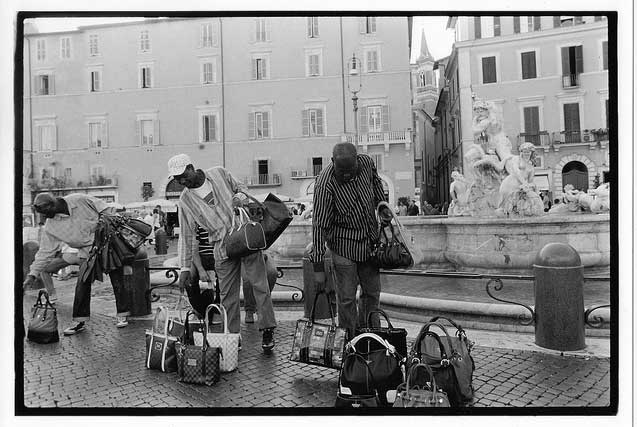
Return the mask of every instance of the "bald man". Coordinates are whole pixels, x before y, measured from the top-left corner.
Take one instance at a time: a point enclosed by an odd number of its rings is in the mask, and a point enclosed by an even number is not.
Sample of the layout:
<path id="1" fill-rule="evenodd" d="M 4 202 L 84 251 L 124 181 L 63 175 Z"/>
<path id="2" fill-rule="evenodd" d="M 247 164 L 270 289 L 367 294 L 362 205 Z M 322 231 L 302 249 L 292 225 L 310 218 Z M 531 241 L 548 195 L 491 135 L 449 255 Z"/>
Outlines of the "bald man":
<path id="1" fill-rule="evenodd" d="M 79 263 L 84 265 L 94 241 L 94 233 L 97 227 L 100 214 L 114 212 L 104 201 L 86 194 L 73 194 L 63 197 L 55 197 L 49 193 L 41 193 L 36 196 L 33 204 L 34 210 L 47 218 L 43 228 L 39 248 L 23 286 L 25 287 L 33 284 L 37 276 L 47 268 L 56 258 L 56 254 L 62 243 L 78 250 Z M 91 282 L 82 282 L 80 273 L 76 286 L 73 307 L 73 316 L 74 324 L 64 330 L 64 335 L 73 335 L 83 331 L 90 315 Z M 114 291 L 117 310 L 117 327 L 124 327 L 128 325 L 127 316 L 130 316 L 128 294 L 124 286 L 123 269 L 119 268 L 109 273 L 111 283 Z"/>

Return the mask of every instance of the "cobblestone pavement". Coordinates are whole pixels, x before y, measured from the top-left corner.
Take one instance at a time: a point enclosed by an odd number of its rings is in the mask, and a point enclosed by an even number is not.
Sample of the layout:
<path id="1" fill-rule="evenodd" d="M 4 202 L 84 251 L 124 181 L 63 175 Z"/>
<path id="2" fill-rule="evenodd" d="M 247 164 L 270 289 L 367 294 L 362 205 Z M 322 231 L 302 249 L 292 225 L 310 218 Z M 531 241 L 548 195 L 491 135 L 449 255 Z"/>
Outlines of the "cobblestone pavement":
<path id="1" fill-rule="evenodd" d="M 113 317 L 95 310 L 85 332 L 73 337 L 60 336 L 60 343 L 41 345 L 24 341 L 24 405 L 28 408 L 79 408 L 240 407 L 331 407 L 334 403 L 338 377 L 338 371 L 289 362 L 288 357 L 295 325 L 293 321 L 280 321 L 276 333 L 277 345 L 272 355 L 264 355 L 260 349 L 261 336 L 255 324 L 242 326 L 243 348 L 240 354 L 240 368 L 235 372 L 223 374 L 220 382 L 210 387 L 178 383 L 176 374 L 147 370 L 144 366 L 144 329 L 150 327 L 151 321 L 132 321 L 128 328 L 115 329 Z M 473 407 L 575 407 L 608 406 L 610 402 L 610 364 L 608 358 L 568 355 L 563 356 L 538 352 L 476 346 L 472 352 L 476 365 L 474 380 L 476 395 Z M 70 298 L 62 298 L 57 305 L 61 331 L 71 319 Z M 25 296 L 24 309 L 27 314 L 36 292 L 30 290 Z M 111 299 L 96 297 L 91 306 L 114 305 Z"/>

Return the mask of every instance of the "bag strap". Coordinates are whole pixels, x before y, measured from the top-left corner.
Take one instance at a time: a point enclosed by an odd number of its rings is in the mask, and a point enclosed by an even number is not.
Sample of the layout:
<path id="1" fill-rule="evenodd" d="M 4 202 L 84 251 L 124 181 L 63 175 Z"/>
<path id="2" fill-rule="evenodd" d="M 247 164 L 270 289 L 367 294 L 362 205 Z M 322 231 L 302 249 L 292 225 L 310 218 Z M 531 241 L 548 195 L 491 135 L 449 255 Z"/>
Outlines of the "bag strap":
<path id="1" fill-rule="evenodd" d="M 348 344 L 356 353 L 357 351 L 355 346 L 361 339 L 366 338 L 372 339 L 376 341 L 386 348 L 389 352 L 396 353 L 395 347 L 387 341 L 380 337 L 376 334 L 372 333 L 363 333 L 353 338 Z"/>
<path id="2" fill-rule="evenodd" d="M 449 334 L 448 331 L 444 325 L 438 322 L 434 322 L 428 321 L 430 322 L 426 322 L 423 327 L 426 330 L 430 330 L 431 325 L 432 326 L 435 326 L 439 328 L 444 334 L 448 336 L 453 336 Z"/>
<path id="3" fill-rule="evenodd" d="M 250 199 L 259 205 L 262 209 L 266 210 L 267 209 L 265 205 L 254 197 L 246 192 L 242 191 L 238 191 L 241 193 L 245 195 Z"/>
<path id="4" fill-rule="evenodd" d="M 419 353 L 418 349 L 419 349 L 422 342 L 426 336 L 430 336 L 434 338 L 438 343 L 440 351 L 441 359 L 441 365 L 446 366 L 449 362 L 448 356 L 444 348 L 444 346 L 438 335 L 434 332 L 423 329 L 427 326 L 423 326 L 421 330 L 415 340 L 412 348 L 414 349 L 416 353 Z M 446 364 L 442 362 L 446 360 Z M 419 358 L 417 362 L 420 362 Z"/>
<path id="5" fill-rule="evenodd" d="M 225 334 L 229 334 L 227 312 L 222 304 L 211 304 L 207 306 L 205 312 L 204 321 L 207 329 L 209 322 L 209 311 L 214 308 L 223 318 L 223 323 L 224 327 L 223 332 Z"/>
<path id="6" fill-rule="evenodd" d="M 335 327 L 336 325 L 333 311 L 331 301 L 329 294 L 324 290 L 321 291 L 316 293 L 313 303 L 312 310 L 310 314 L 310 322 L 313 323 L 315 322 L 315 314 L 316 304 L 318 300 L 319 295 L 323 294 L 326 297 L 328 304 L 332 326 Z"/>
<path id="7" fill-rule="evenodd" d="M 48 292 L 44 289 L 41 289 L 38 294 L 38 297 L 34 306 L 39 306 L 37 305 L 43 306 L 47 309 L 49 308 L 54 309 L 56 309 L 55 308 L 50 301 Z M 44 295 L 45 300 L 43 304 L 41 299 L 43 295 Z"/>
<path id="8" fill-rule="evenodd" d="M 464 329 L 458 324 L 451 319 L 447 317 L 441 316 L 437 316 L 432 318 L 428 321 L 431 323 L 437 322 L 441 319 L 445 320 L 447 321 L 457 329 L 456 334 L 459 337 L 464 335 L 466 338 L 466 333 Z"/>
<path id="9" fill-rule="evenodd" d="M 381 314 L 385 319 L 387 323 L 389 329 L 393 329 L 393 326 L 390 321 L 386 313 L 381 309 L 372 309 L 368 314 L 366 321 L 366 327 L 369 328 L 371 327 L 371 322 L 370 324 L 372 314 L 377 313 Z"/>
<path id="10" fill-rule="evenodd" d="M 236 208 L 240 214 L 238 215 L 232 215 L 232 221 L 231 228 L 229 234 L 234 231 L 237 230 L 243 225 L 250 222 L 250 219 L 247 213 L 244 208 L 240 207 Z M 238 216 L 239 217 L 238 226 L 237 224 L 236 217 Z"/>

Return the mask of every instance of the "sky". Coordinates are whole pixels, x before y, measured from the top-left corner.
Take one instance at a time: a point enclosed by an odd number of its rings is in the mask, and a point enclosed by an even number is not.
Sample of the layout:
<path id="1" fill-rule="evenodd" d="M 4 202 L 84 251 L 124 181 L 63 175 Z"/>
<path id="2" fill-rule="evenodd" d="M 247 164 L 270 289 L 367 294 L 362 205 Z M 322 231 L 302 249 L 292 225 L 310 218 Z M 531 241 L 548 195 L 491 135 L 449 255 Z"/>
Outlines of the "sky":
<path id="1" fill-rule="evenodd" d="M 451 52 L 452 45 L 454 40 L 454 31 L 445 29 L 448 16 L 415 16 L 413 24 L 411 62 L 413 63 L 420 54 L 421 34 L 424 28 L 429 49 L 435 60 L 448 56 Z M 50 32 L 71 30 L 75 29 L 79 26 L 118 22 L 126 22 L 144 20 L 140 17 L 130 18 L 73 18 L 64 17 L 60 18 L 43 18 L 34 20 L 39 32 Z"/>

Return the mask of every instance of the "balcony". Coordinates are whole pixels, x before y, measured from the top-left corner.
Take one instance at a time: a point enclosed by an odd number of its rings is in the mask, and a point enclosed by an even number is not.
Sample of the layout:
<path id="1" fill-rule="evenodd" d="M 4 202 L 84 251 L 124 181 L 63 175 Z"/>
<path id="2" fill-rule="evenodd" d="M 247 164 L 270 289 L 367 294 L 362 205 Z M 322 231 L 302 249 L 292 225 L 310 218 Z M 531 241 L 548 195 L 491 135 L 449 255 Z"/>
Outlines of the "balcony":
<path id="1" fill-rule="evenodd" d="M 70 193 L 74 190 L 83 190 L 91 188 L 118 188 L 118 181 L 117 176 L 100 176 L 91 176 L 87 181 L 75 181 L 68 177 L 57 177 L 38 179 L 30 179 L 27 184 L 32 192 L 39 192 L 46 191 Z"/>
<path id="2" fill-rule="evenodd" d="M 318 176 L 325 167 L 322 165 L 313 165 L 311 169 L 307 170 L 291 170 L 291 176 L 290 174 L 291 179 L 297 179 L 314 178 Z"/>
<path id="3" fill-rule="evenodd" d="M 520 133 L 518 136 L 518 146 L 523 143 L 528 142 L 532 143 L 538 147 L 549 147 L 551 142 L 550 136 L 548 131 L 540 131 L 536 133 Z"/>
<path id="4" fill-rule="evenodd" d="M 281 178 L 280 174 L 260 174 L 258 175 L 248 176 L 243 179 L 244 184 L 245 184 L 249 187 L 256 187 L 281 186 Z"/>
<path id="5" fill-rule="evenodd" d="M 562 80 L 563 88 L 574 88 L 579 87 L 580 84 L 579 79 L 579 74 L 568 74 L 562 76 Z"/>
<path id="6" fill-rule="evenodd" d="M 404 144 L 407 151 L 410 149 L 412 141 L 412 130 L 403 130 L 401 131 L 371 132 L 358 134 L 358 140 L 354 133 L 346 133 L 341 137 L 342 142 L 349 142 L 363 148 L 363 152 L 367 151 L 368 146 L 377 145 L 384 145 L 385 149 L 385 152 L 389 152 L 390 145 L 400 144 Z"/>
<path id="7" fill-rule="evenodd" d="M 608 128 L 604 128 L 600 129 L 589 129 L 570 131 L 565 131 L 553 132 L 552 136 L 553 146 L 557 151 L 560 145 L 579 144 L 589 144 L 591 149 L 595 148 L 599 144 L 600 148 L 605 148 L 608 142 Z"/>

